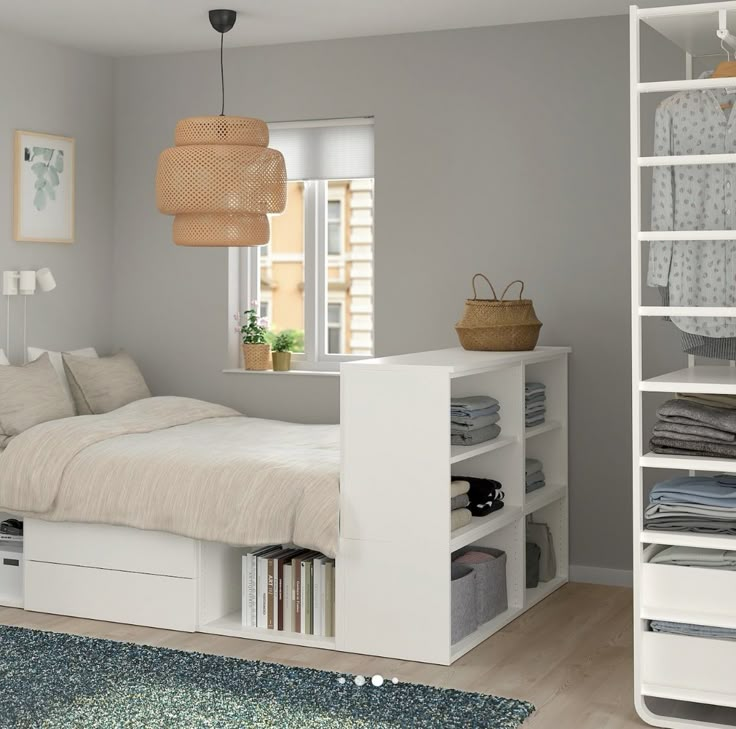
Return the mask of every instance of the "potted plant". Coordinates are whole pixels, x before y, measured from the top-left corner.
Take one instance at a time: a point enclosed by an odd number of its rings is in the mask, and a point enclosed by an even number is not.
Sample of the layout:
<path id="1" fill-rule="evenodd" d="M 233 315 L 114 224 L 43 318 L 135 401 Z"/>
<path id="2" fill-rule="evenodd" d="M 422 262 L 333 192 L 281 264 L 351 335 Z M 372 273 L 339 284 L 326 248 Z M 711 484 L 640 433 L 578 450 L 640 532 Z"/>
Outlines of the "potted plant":
<path id="1" fill-rule="evenodd" d="M 257 302 L 252 302 L 252 308 L 244 311 L 245 322 L 240 329 L 243 344 L 244 366 L 246 370 L 269 370 L 271 362 L 270 353 L 271 349 L 266 338 L 268 323 L 266 319 L 260 318 L 257 313 Z"/>
<path id="2" fill-rule="evenodd" d="M 291 358 L 291 350 L 294 345 L 294 335 L 289 331 L 283 331 L 275 336 L 272 346 L 272 359 L 274 371 L 286 371 L 290 370 Z"/>

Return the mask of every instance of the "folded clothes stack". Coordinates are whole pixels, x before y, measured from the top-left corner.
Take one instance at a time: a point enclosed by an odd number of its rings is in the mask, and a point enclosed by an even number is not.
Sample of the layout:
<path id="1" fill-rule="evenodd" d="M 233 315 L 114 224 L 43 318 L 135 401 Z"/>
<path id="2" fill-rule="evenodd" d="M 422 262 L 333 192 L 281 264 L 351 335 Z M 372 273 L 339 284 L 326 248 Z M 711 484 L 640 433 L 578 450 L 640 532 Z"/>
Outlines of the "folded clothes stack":
<path id="1" fill-rule="evenodd" d="M 468 508 L 470 501 L 468 494 L 470 489 L 470 485 L 467 480 L 453 480 L 451 483 L 450 496 L 450 527 L 451 531 L 458 529 L 470 523 L 472 516 L 470 509 Z"/>
<path id="2" fill-rule="evenodd" d="M 526 427 L 533 427 L 544 423 L 546 410 L 546 387 L 543 383 L 531 382 L 527 382 L 525 386 L 525 423 Z"/>
<path id="3" fill-rule="evenodd" d="M 487 396 L 452 397 L 450 410 L 451 424 L 451 444 L 467 446 L 474 445 L 496 438 L 501 432 L 498 422 L 500 418 L 500 406 L 497 399 Z"/>
<path id="4" fill-rule="evenodd" d="M 496 480 L 473 477 L 458 476 L 453 478 L 451 486 L 451 495 L 455 493 L 456 484 L 467 484 L 468 510 L 472 516 L 479 517 L 486 516 L 504 507 L 504 494 L 501 483 Z"/>
<path id="5" fill-rule="evenodd" d="M 688 395 L 669 400 L 659 407 L 657 411 L 658 421 L 653 428 L 650 443 L 651 450 L 656 453 L 729 458 L 736 458 L 736 397 L 724 395 Z"/>
<path id="6" fill-rule="evenodd" d="M 714 476 L 691 476 L 674 478 L 657 484 L 651 491 L 649 497 L 649 505 L 645 511 L 645 528 L 652 530 L 681 531 L 716 534 L 736 534 L 736 476 L 723 474 Z"/>
<path id="7" fill-rule="evenodd" d="M 545 476 L 543 469 L 543 465 L 540 460 L 532 458 L 527 458 L 525 462 L 525 489 L 526 493 L 530 493 L 543 487 L 546 485 Z"/>
<path id="8" fill-rule="evenodd" d="M 677 546 L 672 546 L 664 549 L 653 556 L 649 562 L 653 564 L 662 564 L 687 567 L 692 567 L 736 571 L 736 551 L 707 548 L 697 548 Z"/>

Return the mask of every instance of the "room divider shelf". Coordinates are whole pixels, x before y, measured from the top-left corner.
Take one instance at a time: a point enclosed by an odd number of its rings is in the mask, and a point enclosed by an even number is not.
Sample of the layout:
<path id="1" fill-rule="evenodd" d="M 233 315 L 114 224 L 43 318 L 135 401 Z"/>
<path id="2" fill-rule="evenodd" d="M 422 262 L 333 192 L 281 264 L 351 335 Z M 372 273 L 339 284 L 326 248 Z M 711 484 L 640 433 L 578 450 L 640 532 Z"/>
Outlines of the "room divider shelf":
<path id="1" fill-rule="evenodd" d="M 341 479 L 341 534 L 337 573 L 337 647 L 342 650 L 448 665 L 522 613 L 528 605 L 563 585 L 568 579 L 568 513 L 567 484 L 567 361 L 568 347 L 540 347 L 530 352 L 471 352 L 458 348 L 347 363 L 341 369 L 342 474 Z M 451 554 L 460 548 L 473 545 L 502 549 L 506 554 L 508 610 L 452 645 Z M 450 403 L 453 396 L 488 395 L 499 399 L 501 433 L 497 439 L 474 446 L 450 447 Z M 453 478 L 476 477 L 498 480 L 505 494 L 504 508 L 486 517 L 473 517 L 469 525 L 450 532 L 449 484 Z M 533 507 L 538 521 L 549 525 L 557 556 L 558 574 L 536 593 L 525 593 L 526 511 Z M 524 424 L 526 381 L 545 383 L 548 424 L 525 433 Z M 534 499 L 524 496 L 526 456 L 542 459 L 549 484 Z M 396 414 L 397 404 L 421 427 L 408 428 Z"/>
<path id="2" fill-rule="evenodd" d="M 674 393 L 679 392 L 721 394 L 736 394 L 736 367 L 726 366 L 707 366 L 700 365 L 682 369 L 640 381 L 639 391 Z"/>
<path id="3" fill-rule="evenodd" d="M 675 532 L 643 529 L 640 535 L 640 543 L 645 544 L 653 544 L 673 546 L 679 546 L 725 550 L 736 550 L 736 535 L 718 534 L 704 534 L 688 532 Z"/>
<path id="4" fill-rule="evenodd" d="M 648 452 L 639 458 L 639 466 L 651 468 L 717 472 L 732 472 L 736 466 L 734 459 L 717 458 L 670 454 L 660 454 L 652 452 Z"/>
<path id="5" fill-rule="evenodd" d="M 541 424 L 525 429 L 525 438 L 529 439 L 557 429 L 561 427 L 561 423 L 554 420 L 548 420 Z"/>

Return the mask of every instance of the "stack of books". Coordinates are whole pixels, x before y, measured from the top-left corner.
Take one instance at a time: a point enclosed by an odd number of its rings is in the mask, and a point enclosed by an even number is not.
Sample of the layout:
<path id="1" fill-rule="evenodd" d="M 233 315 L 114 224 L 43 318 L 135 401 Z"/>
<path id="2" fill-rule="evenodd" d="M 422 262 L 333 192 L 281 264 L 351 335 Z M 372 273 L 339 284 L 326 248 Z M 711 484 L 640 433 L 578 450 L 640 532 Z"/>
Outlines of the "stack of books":
<path id="1" fill-rule="evenodd" d="M 326 637 L 335 636 L 335 561 L 318 552 L 303 549 L 273 545 L 245 554 L 242 559 L 242 622 L 244 626 L 261 628 Z"/>

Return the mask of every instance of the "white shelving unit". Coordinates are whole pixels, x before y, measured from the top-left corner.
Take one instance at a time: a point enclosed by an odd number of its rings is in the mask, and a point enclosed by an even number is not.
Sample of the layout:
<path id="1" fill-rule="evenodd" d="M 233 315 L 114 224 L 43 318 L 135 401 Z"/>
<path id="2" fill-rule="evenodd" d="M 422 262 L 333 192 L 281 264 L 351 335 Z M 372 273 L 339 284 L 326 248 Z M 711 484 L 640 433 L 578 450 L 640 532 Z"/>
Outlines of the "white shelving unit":
<path id="1" fill-rule="evenodd" d="M 717 31 L 736 30 L 736 1 L 641 9 L 633 5 L 630 10 L 631 190 L 632 355 L 634 574 L 634 679 L 636 711 L 650 725 L 675 728 L 736 726 L 736 714 L 726 708 L 736 706 L 736 682 L 732 676 L 736 660 L 736 642 L 654 633 L 649 630 L 649 620 L 654 619 L 736 628 L 736 572 L 648 564 L 653 554 L 669 545 L 736 550 L 736 538 L 723 535 L 655 532 L 643 529 L 646 469 L 673 469 L 682 471 L 735 472 L 735 460 L 645 453 L 642 420 L 643 393 L 736 393 L 736 368 L 727 366 L 698 366 L 691 356 L 688 367 L 644 380 L 642 364 L 643 355 L 642 318 L 654 316 L 736 316 L 735 307 L 678 307 L 642 306 L 642 250 L 646 241 L 709 240 L 736 240 L 736 230 L 653 232 L 641 230 L 641 169 L 664 165 L 736 164 L 736 154 L 691 155 L 679 157 L 642 157 L 640 94 L 735 87 L 734 78 L 692 79 L 693 58 L 713 56 L 712 65 L 725 58 Z M 647 24 L 684 50 L 684 80 L 642 82 L 640 78 L 640 23 Z M 725 40 L 733 53 L 735 38 Z"/>
<path id="2" fill-rule="evenodd" d="M 341 366 L 341 403 L 342 413 L 341 539 L 337 567 L 337 648 L 342 650 L 449 665 L 568 581 L 567 347 L 540 347 L 530 352 L 506 353 L 470 352 L 457 348 L 361 361 Z M 454 551 L 471 544 L 503 549 L 507 554 L 508 609 L 457 643 L 451 644 L 450 556 Z M 496 440 L 470 447 L 450 446 L 450 400 L 453 395 L 488 394 L 500 400 L 502 433 Z M 449 494 L 451 477 L 462 475 L 492 478 L 504 484 L 505 508 L 453 532 L 449 530 Z M 559 570 L 554 579 L 528 591 L 525 586 L 525 517 L 532 513 L 551 528 Z M 524 429 L 524 382 L 537 380 L 547 384 L 547 423 L 528 430 Z M 526 496 L 524 486 L 524 460 L 528 456 L 542 459 L 548 485 Z"/>

